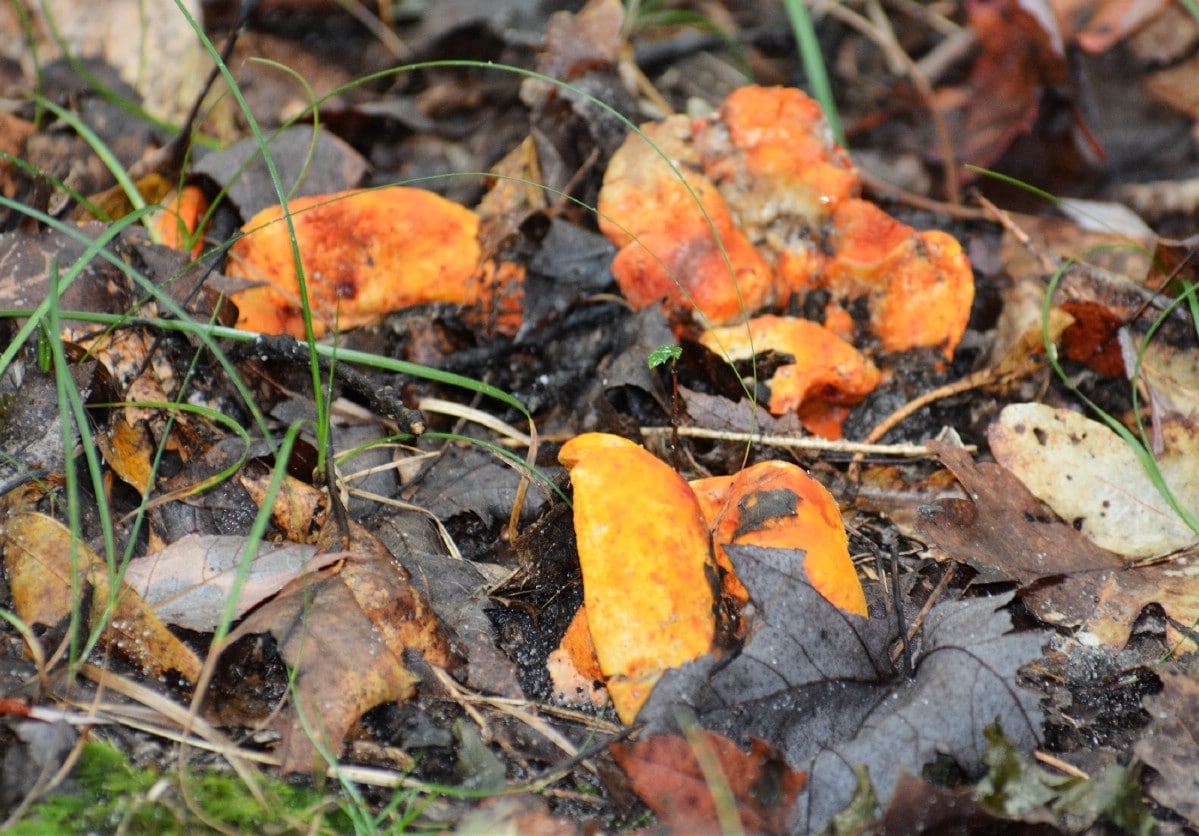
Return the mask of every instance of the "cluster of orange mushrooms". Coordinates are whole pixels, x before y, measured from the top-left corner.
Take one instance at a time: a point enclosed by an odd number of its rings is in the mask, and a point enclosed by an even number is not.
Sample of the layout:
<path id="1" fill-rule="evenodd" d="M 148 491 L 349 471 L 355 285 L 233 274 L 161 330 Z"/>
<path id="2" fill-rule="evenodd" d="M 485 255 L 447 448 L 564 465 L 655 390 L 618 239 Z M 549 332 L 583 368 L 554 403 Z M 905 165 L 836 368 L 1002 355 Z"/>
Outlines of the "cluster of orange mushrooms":
<path id="1" fill-rule="evenodd" d="M 972 270 L 957 240 L 942 231 L 917 232 L 859 197 L 862 182 L 846 151 L 834 142 L 816 103 L 796 89 L 748 87 L 733 92 L 715 113 L 695 120 L 680 115 L 644 125 L 612 156 L 597 206 L 600 230 L 620 248 L 611 269 L 624 297 L 636 308 L 660 304 L 677 323 L 698 322 L 701 343 L 735 361 L 769 350 L 791 357 L 768 380 L 772 413 L 798 412 L 808 426 L 830 436 L 840 434 L 839 420 L 827 414 L 860 401 L 879 384 L 880 371 L 853 339 L 883 354 L 918 348 L 939 349 L 949 360 L 965 330 L 974 294 Z M 768 461 L 732 475 L 688 483 L 670 467 L 628 439 L 589 433 L 564 445 L 560 460 L 571 472 L 585 601 L 556 657 L 582 682 L 603 682 L 622 720 L 632 721 L 663 671 L 710 651 L 721 628 L 715 613 L 739 610 L 749 601 L 723 546 L 741 542 L 802 552 L 807 579 L 832 605 L 860 617 L 867 611 L 836 503 L 826 490 L 794 464 Z M 513 333 L 520 322 L 523 268 L 483 251 L 480 215 L 425 190 L 391 187 L 297 199 L 251 218 L 230 250 L 226 272 L 254 283 L 234 296 L 242 329 L 303 337 L 306 331 L 295 251 L 302 264 L 314 334 L 375 323 L 388 313 L 419 303 L 444 302 L 487 312 L 496 331 Z M 827 300 L 820 323 L 786 315 L 816 290 Z M 164 239 L 176 236 L 181 224 L 181 207 L 161 227 Z M 866 322 L 855 323 L 850 308 L 867 311 Z M 645 523 L 668 517 L 670 527 Z"/>
<path id="2" fill-rule="evenodd" d="M 644 125 L 612 156 L 597 204 L 600 230 L 620 248 L 611 268 L 623 295 L 636 308 L 662 303 L 670 314 L 689 312 L 706 330 L 701 342 L 735 361 L 769 350 L 795 357 L 769 380 L 771 412 L 801 411 L 805 402 L 850 406 L 879 383 L 878 369 L 853 343 L 855 332 L 850 306 L 865 301 L 867 342 L 886 353 L 931 346 L 950 358 L 966 327 L 974 292 L 972 270 L 957 240 L 942 231 L 915 231 L 859 196 L 862 182 L 846 151 L 834 142 L 817 104 L 798 89 L 750 86 L 732 92 L 717 111 L 698 120 L 679 115 Z M 502 333 L 519 327 L 523 269 L 488 256 L 480 245 L 478 214 L 422 189 L 392 187 L 297 199 L 288 205 L 304 271 L 315 333 L 375 323 L 387 313 L 418 303 L 445 302 L 488 311 Z M 251 219 L 229 253 L 227 273 L 259 284 L 236 294 L 242 328 L 303 336 L 300 290 L 289 232 L 282 209 L 274 206 Z M 822 323 L 761 312 L 792 309 L 816 289 L 828 295 Z M 825 423 L 822 432 L 835 436 L 839 426 Z"/>

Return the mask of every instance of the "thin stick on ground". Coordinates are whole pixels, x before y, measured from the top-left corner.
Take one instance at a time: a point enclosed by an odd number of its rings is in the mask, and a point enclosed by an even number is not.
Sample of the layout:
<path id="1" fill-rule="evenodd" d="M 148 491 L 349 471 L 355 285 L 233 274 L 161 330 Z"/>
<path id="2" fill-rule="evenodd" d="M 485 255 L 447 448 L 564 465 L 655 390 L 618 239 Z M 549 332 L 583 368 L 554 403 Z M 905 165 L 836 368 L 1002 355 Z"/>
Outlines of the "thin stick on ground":
<path id="1" fill-rule="evenodd" d="M 720 430 L 697 427 L 678 427 L 677 432 L 680 437 L 686 437 L 760 445 L 770 447 L 801 450 L 824 454 L 831 453 L 908 458 L 937 458 L 936 454 L 923 444 L 880 444 L 828 439 L 816 437 L 801 437 L 777 435 L 766 435 L 744 431 Z M 640 430 L 644 436 L 658 438 L 669 437 L 675 430 L 671 427 L 647 427 Z M 976 448 L 966 447 L 973 452 Z"/>

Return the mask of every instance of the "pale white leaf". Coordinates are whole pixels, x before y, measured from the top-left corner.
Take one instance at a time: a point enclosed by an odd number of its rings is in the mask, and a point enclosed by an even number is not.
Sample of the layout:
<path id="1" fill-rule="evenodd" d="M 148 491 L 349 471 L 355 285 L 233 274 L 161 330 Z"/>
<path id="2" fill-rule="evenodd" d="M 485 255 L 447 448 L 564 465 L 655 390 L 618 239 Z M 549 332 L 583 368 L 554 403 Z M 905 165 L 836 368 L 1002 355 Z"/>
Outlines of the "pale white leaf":
<path id="1" fill-rule="evenodd" d="M 141 594 L 164 622 L 202 632 L 214 629 L 225 607 L 247 544 L 245 537 L 222 535 L 192 535 L 184 537 L 157 553 L 132 561 L 126 573 L 125 581 Z M 236 613 L 238 618 L 257 604 L 276 593 L 292 580 L 305 572 L 312 572 L 344 556 L 337 554 L 316 555 L 314 545 L 262 542 L 259 546 L 239 596 Z"/>
<path id="2" fill-rule="evenodd" d="M 1020 479 L 1031 492 L 1094 543 L 1113 552 L 1138 557 L 1161 554 L 1193 544 L 1199 537 L 1183 522 L 1154 485 L 1131 448 L 1107 426 L 1074 412 L 1034 403 L 1008 405 L 987 432 L 991 450 L 997 461 Z M 1184 508 L 1199 511 L 1199 461 L 1182 433 L 1167 433 L 1174 441 L 1157 460 L 1167 484 Z"/>

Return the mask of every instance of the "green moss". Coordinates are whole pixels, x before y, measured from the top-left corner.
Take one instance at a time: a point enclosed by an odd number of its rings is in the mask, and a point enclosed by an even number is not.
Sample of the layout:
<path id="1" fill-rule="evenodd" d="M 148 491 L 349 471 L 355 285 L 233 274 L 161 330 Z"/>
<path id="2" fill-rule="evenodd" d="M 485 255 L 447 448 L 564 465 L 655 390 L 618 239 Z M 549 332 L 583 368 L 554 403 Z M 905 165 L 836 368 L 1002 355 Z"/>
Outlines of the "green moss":
<path id="1" fill-rule="evenodd" d="M 103 742 L 86 742 L 75 772 L 77 792 L 56 795 L 39 802 L 8 832 L 18 834 L 124 832 L 166 834 L 205 831 L 216 825 L 240 831 L 275 833 L 306 831 L 316 825 L 318 832 L 347 832 L 353 828 L 343 809 L 331 807 L 320 792 L 308 786 L 294 786 L 278 781 L 262 780 L 259 788 L 267 802 L 264 807 L 236 774 L 216 771 L 190 773 L 181 780 L 180 773 L 134 767 L 120 751 Z"/>

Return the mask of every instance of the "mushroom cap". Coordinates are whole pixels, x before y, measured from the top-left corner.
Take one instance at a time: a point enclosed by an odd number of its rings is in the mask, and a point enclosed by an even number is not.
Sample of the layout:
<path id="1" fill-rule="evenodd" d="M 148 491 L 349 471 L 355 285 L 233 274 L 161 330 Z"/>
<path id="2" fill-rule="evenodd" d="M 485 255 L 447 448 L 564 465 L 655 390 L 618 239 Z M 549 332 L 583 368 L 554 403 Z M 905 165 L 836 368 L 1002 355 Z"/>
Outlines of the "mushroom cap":
<path id="1" fill-rule="evenodd" d="M 431 192 L 405 186 L 297 198 L 288 204 L 301 257 L 315 334 L 375 323 L 388 313 L 408 306 L 435 301 L 462 304 L 475 302 L 479 292 L 471 280 L 479 261 L 478 220 L 474 212 Z M 237 327 L 267 333 L 304 337 L 301 296 L 291 241 L 282 206 L 274 206 L 260 212 L 243 227 L 245 235 L 230 248 L 227 273 L 263 284 L 238 292 L 233 298 L 241 311 Z"/>

